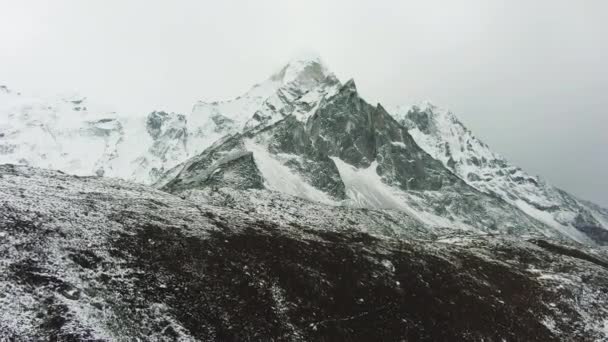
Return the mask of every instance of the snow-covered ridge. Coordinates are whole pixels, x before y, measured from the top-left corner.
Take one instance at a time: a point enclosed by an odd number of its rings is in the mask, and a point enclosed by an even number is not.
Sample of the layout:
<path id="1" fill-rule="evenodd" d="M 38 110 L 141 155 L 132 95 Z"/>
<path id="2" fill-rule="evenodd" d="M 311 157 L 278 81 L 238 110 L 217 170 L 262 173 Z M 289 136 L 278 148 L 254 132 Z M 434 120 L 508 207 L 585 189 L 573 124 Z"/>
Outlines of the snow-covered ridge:
<path id="1" fill-rule="evenodd" d="M 156 181 L 160 175 L 184 160 L 198 154 L 223 136 L 274 123 L 288 115 L 295 115 L 305 121 L 320 100 L 339 86 L 339 81 L 316 56 L 307 59 L 297 57 L 264 82 L 254 86 L 245 94 L 229 101 L 194 104 L 192 114 L 153 112 L 146 116 L 119 113 L 91 103 L 90 99 L 75 95 L 46 97 L 22 95 L 5 86 L 0 87 L 0 163 L 22 164 L 59 170 L 75 175 L 104 175 L 150 184 Z"/>
<path id="2" fill-rule="evenodd" d="M 116 143 L 122 138 L 124 130 L 130 120 L 126 117 L 120 118 L 116 113 L 91 103 L 88 99 L 74 95 L 51 98 L 45 98 L 29 96 L 13 91 L 2 91 L 0 95 L 0 163 L 16 163 L 29 164 L 47 168 L 58 169 L 75 174 L 83 175 L 97 172 L 99 163 L 115 154 Z"/>
<path id="3" fill-rule="evenodd" d="M 520 168 L 513 165 L 504 158 L 490 149 L 488 145 L 475 137 L 471 131 L 464 126 L 452 112 L 437 107 L 427 102 L 419 105 L 395 107 L 391 111 L 394 116 L 406 126 L 418 145 L 472 186 L 483 192 L 496 194 L 529 215 L 555 228 L 577 241 L 585 241 L 589 236 L 602 235 L 602 229 L 608 234 L 607 218 L 604 212 L 594 209 L 562 190 L 555 188 L 538 177 L 531 176 Z"/>
<path id="4" fill-rule="evenodd" d="M 199 101 L 194 107 L 192 116 L 197 122 L 197 126 L 207 126 L 209 120 L 219 120 L 227 122 L 227 130 L 233 133 L 253 128 L 260 125 L 269 125 L 282 119 L 288 115 L 293 114 L 305 120 L 309 111 L 328 93 L 334 92 L 340 83 L 336 77 L 325 65 L 318 56 L 300 56 L 293 59 L 286 65 L 263 82 L 255 85 L 246 93 L 232 100 L 217 102 L 209 102 Z"/>

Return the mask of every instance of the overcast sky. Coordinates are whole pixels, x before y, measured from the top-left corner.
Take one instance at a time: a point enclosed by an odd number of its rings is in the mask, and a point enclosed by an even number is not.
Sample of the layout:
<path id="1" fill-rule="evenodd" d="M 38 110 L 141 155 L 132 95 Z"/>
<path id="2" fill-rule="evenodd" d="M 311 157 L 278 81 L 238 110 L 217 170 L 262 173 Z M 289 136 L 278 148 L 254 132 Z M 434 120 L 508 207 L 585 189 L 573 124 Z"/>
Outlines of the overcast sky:
<path id="1" fill-rule="evenodd" d="M 395 104 L 428 100 L 454 111 L 475 134 L 516 164 L 582 197 L 608 206 L 608 1 L 507 0 L 413 1 L 293 1 L 285 0 L 263 1 L 131 1 L 60 1 L 0 0 L 0 83 L 24 91 L 53 92 L 77 91 L 93 100 L 133 113 L 162 109 L 170 111 L 189 111 L 196 100 L 220 100 L 238 96 L 255 83 L 263 80 L 300 50 L 316 50 L 340 79 L 354 78 L 361 93 L 371 102 Z"/>

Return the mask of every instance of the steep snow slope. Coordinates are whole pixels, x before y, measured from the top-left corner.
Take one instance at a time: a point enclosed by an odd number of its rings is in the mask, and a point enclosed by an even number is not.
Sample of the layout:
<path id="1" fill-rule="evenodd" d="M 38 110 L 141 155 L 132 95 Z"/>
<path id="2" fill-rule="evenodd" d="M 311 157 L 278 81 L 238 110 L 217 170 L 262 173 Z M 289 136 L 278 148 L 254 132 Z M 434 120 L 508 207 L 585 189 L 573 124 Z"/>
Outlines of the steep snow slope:
<path id="1" fill-rule="evenodd" d="M 26 96 L 3 87 L 0 91 L 0 163 L 17 162 L 48 168 L 68 170 L 75 174 L 91 174 L 98 170 L 100 160 L 109 158 L 116 153 L 115 149 L 116 145 L 123 135 L 124 125 L 116 119 L 114 114 L 105 112 L 92 106 L 86 99 L 78 97 L 70 97 L 55 99 L 44 99 Z"/>
<path id="2" fill-rule="evenodd" d="M 346 190 L 347 196 L 346 204 L 356 207 L 369 208 L 396 209 L 407 213 L 429 227 L 450 227 L 465 230 L 471 229 L 471 226 L 445 217 L 446 216 L 436 214 L 433 210 L 426 210 L 424 206 L 416 205 L 415 201 L 405 192 L 390 186 L 383 182 L 381 176 L 377 173 L 378 163 L 374 162 L 367 168 L 359 169 L 347 163 L 338 158 L 334 157 L 332 159 L 335 163 L 338 169 Z"/>
<path id="3" fill-rule="evenodd" d="M 494 152 L 484 143 L 478 139 L 450 112 L 427 103 L 419 106 L 394 108 L 391 112 L 409 129 L 408 131 L 421 147 L 472 186 L 483 192 L 496 194 L 508 202 L 516 206 L 529 215 L 555 228 L 576 240 L 581 241 L 582 237 L 587 236 L 599 243 L 604 244 L 608 243 L 608 231 L 606 210 L 582 202 L 573 196 L 548 184 L 541 179 L 529 175 Z"/>
<path id="4" fill-rule="evenodd" d="M 268 189 L 281 192 L 286 194 L 324 203 L 331 204 L 338 204 L 329 195 L 311 185 L 300 175 L 296 172 L 293 172 L 289 167 L 284 164 L 287 161 L 300 158 L 296 155 L 273 155 L 268 151 L 266 146 L 261 145 L 250 139 L 247 139 L 244 145 L 245 149 L 252 152 L 256 165 L 260 172 L 265 182 L 265 187 Z"/>
<path id="5" fill-rule="evenodd" d="M 425 240 L 407 239 L 410 220 L 402 214 L 388 215 L 375 210 L 329 207 L 264 191 L 238 192 L 227 190 L 182 193 L 183 199 L 145 186 L 107 178 L 69 176 L 60 172 L 12 165 L 0 165 L 0 336 L 9 340 L 83 340 L 234 341 L 250 339 L 304 341 L 376 340 L 499 341 L 598 341 L 606 338 L 608 264 L 605 252 L 584 247 L 564 245 L 556 241 L 515 239 L 456 234 L 438 239 L 414 227 L 412 235 Z M 376 229 L 371 236 L 356 229 L 376 228 L 375 221 L 388 230 Z M 351 214 L 366 225 L 360 226 L 347 221 Z M 396 231 L 401 232 L 399 239 L 386 237 Z"/>
<path id="6" fill-rule="evenodd" d="M 164 163 L 173 166 L 188 156 L 179 149 L 179 134 L 174 134 L 181 129 L 183 117 L 169 118 L 169 114 L 158 112 L 151 113 L 148 117 L 126 115 L 117 113 L 90 103 L 88 99 L 74 96 L 68 97 L 34 97 L 15 92 L 4 87 L 0 94 L 0 163 L 16 163 L 60 170 L 77 175 L 103 175 L 147 182 L 153 169 L 164 170 Z"/>

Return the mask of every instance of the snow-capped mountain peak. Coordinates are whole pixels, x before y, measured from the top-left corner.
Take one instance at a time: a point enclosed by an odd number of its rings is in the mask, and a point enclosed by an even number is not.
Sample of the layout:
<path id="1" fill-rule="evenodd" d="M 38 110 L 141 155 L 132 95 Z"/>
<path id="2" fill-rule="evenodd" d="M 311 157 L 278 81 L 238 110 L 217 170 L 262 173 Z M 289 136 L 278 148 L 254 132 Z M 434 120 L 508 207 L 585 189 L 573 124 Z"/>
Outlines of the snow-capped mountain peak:
<path id="1" fill-rule="evenodd" d="M 277 81 L 283 86 L 287 85 L 310 89 L 317 86 L 328 77 L 332 77 L 335 78 L 335 76 L 327 67 L 318 55 L 301 55 L 292 59 L 282 68 L 276 73 L 271 76 L 269 80 Z"/>
<path id="2" fill-rule="evenodd" d="M 355 81 L 351 78 L 343 85 L 343 89 L 348 91 L 352 93 L 357 93 L 357 89 Z"/>
<path id="3" fill-rule="evenodd" d="M 307 118 L 309 113 L 321 99 L 329 93 L 335 92 L 340 83 L 336 76 L 329 70 L 318 56 L 303 55 L 294 58 L 264 81 L 255 85 L 246 93 L 232 100 L 211 103 L 200 101 L 194 106 L 192 117 L 197 127 L 207 127 L 208 131 L 220 132 L 224 134 L 230 134 L 274 123 L 292 114 L 303 120 Z"/>

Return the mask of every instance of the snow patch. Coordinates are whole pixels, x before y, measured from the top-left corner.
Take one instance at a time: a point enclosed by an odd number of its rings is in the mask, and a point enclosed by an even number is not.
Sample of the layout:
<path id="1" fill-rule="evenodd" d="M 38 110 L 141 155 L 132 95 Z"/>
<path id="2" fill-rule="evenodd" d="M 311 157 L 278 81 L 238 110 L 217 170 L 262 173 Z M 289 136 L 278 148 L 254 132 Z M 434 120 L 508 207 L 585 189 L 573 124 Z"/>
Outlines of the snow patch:
<path id="1" fill-rule="evenodd" d="M 438 216 L 421 208 L 412 209 L 412 204 L 417 202 L 417 199 L 404 191 L 392 187 L 383 182 L 376 170 L 378 165 L 376 160 L 367 168 L 363 169 L 359 169 L 347 163 L 336 157 L 332 157 L 345 186 L 348 199 L 344 204 L 356 207 L 383 209 L 396 209 L 404 212 L 419 221 L 432 227 L 452 227 L 456 229 L 462 229 L 469 230 L 471 227 L 460 222 L 455 222 L 443 217 Z"/>
<path id="2" fill-rule="evenodd" d="M 566 236 L 580 243 L 587 244 L 591 242 L 584 234 L 572 227 L 564 225 L 555 220 L 554 215 L 549 212 L 540 210 L 521 200 L 516 200 L 515 205 L 524 212 L 530 216 L 535 218 L 540 221 L 548 225 L 553 227 Z"/>
<path id="3" fill-rule="evenodd" d="M 327 194 L 317 189 L 308 183 L 299 175 L 284 165 L 269 152 L 266 147 L 257 143 L 252 140 L 245 140 L 245 148 L 253 153 L 254 160 L 264 179 L 265 185 L 268 189 L 280 192 L 314 201 L 330 204 L 337 204 Z"/>

